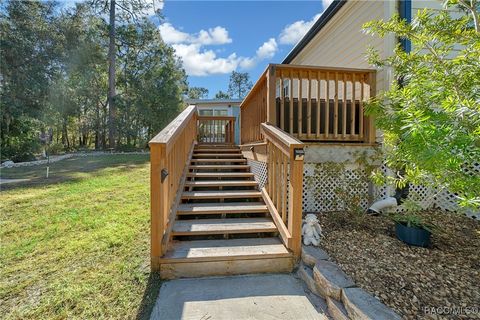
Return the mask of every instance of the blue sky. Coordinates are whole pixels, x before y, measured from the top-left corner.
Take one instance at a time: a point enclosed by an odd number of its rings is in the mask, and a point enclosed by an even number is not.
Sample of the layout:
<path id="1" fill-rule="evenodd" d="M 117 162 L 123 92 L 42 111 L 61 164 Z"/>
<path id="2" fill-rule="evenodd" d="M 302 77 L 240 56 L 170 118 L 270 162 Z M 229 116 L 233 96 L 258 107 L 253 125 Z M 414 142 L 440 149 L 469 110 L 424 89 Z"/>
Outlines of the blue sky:
<path id="1" fill-rule="evenodd" d="M 324 10 L 331 1 L 327 0 L 317 1 L 165 1 L 163 9 L 164 20 L 159 25 L 159 29 L 165 41 L 174 47 L 178 56 L 182 58 L 185 70 L 187 70 L 189 85 L 207 87 L 211 98 L 220 90 L 227 91 L 229 76 L 232 70 L 249 73 L 254 83 L 269 62 L 280 63 L 283 59 Z"/>

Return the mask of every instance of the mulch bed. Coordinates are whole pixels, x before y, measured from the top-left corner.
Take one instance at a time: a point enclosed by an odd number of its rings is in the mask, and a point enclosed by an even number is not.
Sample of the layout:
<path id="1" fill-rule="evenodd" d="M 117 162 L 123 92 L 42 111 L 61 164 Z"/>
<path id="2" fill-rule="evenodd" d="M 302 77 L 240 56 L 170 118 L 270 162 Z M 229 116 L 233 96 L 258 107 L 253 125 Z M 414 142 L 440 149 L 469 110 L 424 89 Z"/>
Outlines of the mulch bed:
<path id="1" fill-rule="evenodd" d="M 419 213 L 440 228 L 432 235 L 432 248 L 423 248 L 408 246 L 395 237 L 393 221 L 384 216 L 372 216 L 342 212 L 317 214 L 325 236 L 320 244 L 345 272 L 355 281 L 356 285 L 368 291 L 397 312 L 405 319 L 480 319 L 480 222 L 463 216 L 435 211 Z M 443 312 L 451 314 L 438 314 Z"/>

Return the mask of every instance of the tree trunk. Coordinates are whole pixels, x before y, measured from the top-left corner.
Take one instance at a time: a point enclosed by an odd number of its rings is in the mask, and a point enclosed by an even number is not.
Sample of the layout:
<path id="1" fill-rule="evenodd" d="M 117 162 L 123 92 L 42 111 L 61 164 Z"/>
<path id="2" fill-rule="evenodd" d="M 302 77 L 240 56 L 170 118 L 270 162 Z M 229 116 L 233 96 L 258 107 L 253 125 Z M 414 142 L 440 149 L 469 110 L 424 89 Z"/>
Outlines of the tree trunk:
<path id="1" fill-rule="evenodd" d="M 116 124 L 116 114 L 115 101 L 114 101 L 116 93 L 115 86 L 115 60 L 116 56 L 115 43 L 115 0 L 110 1 L 109 40 L 109 49 L 108 53 L 109 67 L 109 75 L 108 82 L 109 88 L 108 93 L 109 115 L 109 148 L 115 148 Z"/>
<path id="2" fill-rule="evenodd" d="M 64 145 L 65 146 L 66 144 L 67 149 L 70 149 L 70 144 L 68 136 L 68 132 L 67 125 L 66 121 L 64 120 L 63 124 L 62 137 L 62 142 Z"/>
<path id="3" fill-rule="evenodd" d="M 96 106 L 96 110 L 95 127 L 95 150 L 98 150 L 100 146 L 100 106 L 98 102 L 97 102 Z"/>

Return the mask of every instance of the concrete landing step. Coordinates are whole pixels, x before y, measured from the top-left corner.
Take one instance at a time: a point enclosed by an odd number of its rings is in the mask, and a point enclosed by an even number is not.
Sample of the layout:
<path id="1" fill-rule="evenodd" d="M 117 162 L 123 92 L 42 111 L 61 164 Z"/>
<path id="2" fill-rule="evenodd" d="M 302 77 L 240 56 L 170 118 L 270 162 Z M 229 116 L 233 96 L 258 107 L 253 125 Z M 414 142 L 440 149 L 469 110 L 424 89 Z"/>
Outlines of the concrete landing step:
<path id="1" fill-rule="evenodd" d="M 228 214 L 251 213 L 267 213 L 268 211 L 267 207 L 264 203 L 260 202 L 240 202 L 236 203 L 217 203 L 213 204 L 209 203 L 189 204 L 182 204 L 178 207 L 177 214 L 178 215 L 209 214 Z"/>
<path id="2" fill-rule="evenodd" d="M 226 219 L 207 219 L 185 220 L 179 220 L 175 221 L 172 231 L 172 236 L 186 235 L 190 236 L 197 235 L 232 234 L 274 232 L 278 230 L 271 218 L 228 218 Z"/>
<path id="3" fill-rule="evenodd" d="M 169 281 L 163 283 L 150 319 L 155 320 L 190 319 L 205 320 L 232 319 L 239 320 L 243 319 L 268 320 L 328 320 L 324 310 L 318 310 L 306 294 L 300 281 L 287 274 L 274 274 L 272 275 L 256 275 L 194 279 L 188 279 Z"/>

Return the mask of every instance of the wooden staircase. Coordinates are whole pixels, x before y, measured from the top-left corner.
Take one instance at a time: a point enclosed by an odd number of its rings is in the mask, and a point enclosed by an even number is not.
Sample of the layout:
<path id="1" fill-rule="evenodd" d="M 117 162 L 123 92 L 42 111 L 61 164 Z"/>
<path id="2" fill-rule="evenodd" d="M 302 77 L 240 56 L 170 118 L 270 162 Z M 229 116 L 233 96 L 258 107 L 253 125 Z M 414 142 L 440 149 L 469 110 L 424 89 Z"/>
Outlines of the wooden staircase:
<path id="1" fill-rule="evenodd" d="M 290 272 L 294 264 L 293 255 L 284 245 L 278 236 L 278 230 L 263 199 L 257 183 L 238 146 L 226 144 L 222 145 L 195 145 L 186 175 L 186 179 L 180 201 L 170 235 L 171 239 L 167 252 L 159 259 L 161 278 L 169 279 L 174 278 L 272 272 Z"/>

